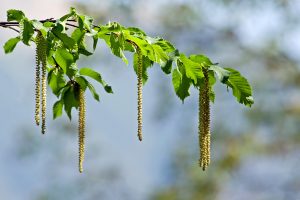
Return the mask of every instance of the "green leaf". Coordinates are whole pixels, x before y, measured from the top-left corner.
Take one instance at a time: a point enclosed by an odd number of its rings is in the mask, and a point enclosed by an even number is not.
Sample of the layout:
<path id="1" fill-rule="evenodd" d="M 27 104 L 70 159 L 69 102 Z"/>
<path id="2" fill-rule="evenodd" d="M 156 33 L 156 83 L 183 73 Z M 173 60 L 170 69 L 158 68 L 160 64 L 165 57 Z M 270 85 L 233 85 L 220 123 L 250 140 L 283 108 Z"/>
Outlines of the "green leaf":
<path id="1" fill-rule="evenodd" d="M 78 53 L 79 53 L 83 55 L 88 56 L 92 55 L 94 54 L 86 49 L 85 40 L 84 41 L 86 32 L 85 30 L 82 30 L 78 28 L 76 28 L 73 32 L 71 36 L 74 41 L 78 44 Z"/>
<path id="2" fill-rule="evenodd" d="M 39 30 L 42 34 L 44 38 L 47 38 L 47 33 L 49 29 L 48 28 L 44 26 L 44 24 L 39 21 L 35 20 L 32 20 L 33 27 L 37 30 Z"/>
<path id="3" fill-rule="evenodd" d="M 65 21 L 69 18 L 73 16 L 74 15 L 70 13 L 68 14 L 67 14 L 63 16 L 59 19 L 60 22 L 64 22 Z"/>
<path id="4" fill-rule="evenodd" d="M 63 22 L 72 17 L 72 18 L 76 18 L 77 14 L 76 9 L 72 7 L 70 8 L 70 12 L 59 19 L 60 22 Z"/>
<path id="5" fill-rule="evenodd" d="M 69 49 L 73 49 L 74 48 L 76 43 L 75 43 L 74 39 L 73 39 L 66 34 L 67 33 L 62 33 L 61 26 L 57 26 L 52 29 L 52 33 L 63 42 L 65 46 Z"/>
<path id="6" fill-rule="evenodd" d="M 168 53 L 172 53 L 172 52 L 176 51 L 175 47 L 168 41 L 161 38 L 159 38 L 155 43 L 155 44 L 160 46 L 164 51 Z M 178 53 L 178 50 L 177 51 Z"/>
<path id="7" fill-rule="evenodd" d="M 120 34 L 111 33 L 110 40 L 110 47 L 113 54 L 121 58 L 122 58 L 123 62 L 125 62 L 128 66 L 128 61 L 123 52 L 124 46 L 125 41 L 124 36 L 121 32 Z"/>
<path id="8" fill-rule="evenodd" d="M 110 29 L 109 31 L 109 26 L 105 25 L 103 27 L 102 25 L 100 29 L 99 29 L 97 34 L 98 38 L 99 38 L 103 39 L 108 37 L 109 38 L 112 31 Z"/>
<path id="9" fill-rule="evenodd" d="M 204 55 L 192 55 L 188 58 L 194 62 L 198 63 L 203 67 L 209 67 L 210 65 L 214 65 L 213 64 L 209 58 Z"/>
<path id="10" fill-rule="evenodd" d="M 21 39 L 25 45 L 29 45 L 29 41 L 30 41 L 34 33 L 34 28 L 32 22 L 31 23 L 28 19 L 24 18 L 20 21 L 20 29 Z"/>
<path id="11" fill-rule="evenodd" d="M 180 54 L 180 61 L 178 62 L 182 63 L 185 68 L 186 76 L 192 80 L 193 80 L 194 84 L 197 84 L 197 80 L 203 78 L 204 74 L 203 76 L 202 68 L 198 63 L 194 62 L 186 57 L 184 54 Z"/>
<path id="12" fill-rule="evenodd" d="M 162 71 L 166 74 L 170 74 L 172 72 L 172 68 L 173 60 L 170 59 L 162 65 L 161 66 Z"/>
<path id="13" fill-rule="evenodd" d="M 54 66 L 55 67 L 57 65 L 55 60 L 53 56 L 54 55 L 54 51 L 51 50 L 48 52 L 47 61 L 50 66 Z"/>
<path id="14" fill-rule="evenodd" d="M 126 42 L 124 45 L 124 51 L 135 52 L 135 49 L 132 43 L 130 43 Z"/>
<path id="15" fill-rule="evenodd" d="M 25 19 L 25 14 L 21 11 L 19 10 L 11 9 L 7 11 L 7 21 L 15 21 L 20 22 L 24 17 Z"/>
<path id="16" fill-rule="evenodd" d="M 120 25 L 120 24 L 116 22 L 111 22 L 113 23 L 109 22 L 107 25 L 109 31 L 112 32 L 118 32 L 123 30 L 124 28 L 124 27 Z"/>
<path id="17" fill-rule="evenodd" d="M 129 34 L 133 35 L 137 35 L 146 36 L 146 33 L 140 29 L 135 27 L 129 27 L 125 30 L 129 31 Z"/>
<path id="18" fill-rule="evenodd" d="M 87 85 L 95 100 L 99 101 L 99 95 L 96 91 L 92 84 L 91 85 L 88 81 L 88 85 Z"/>
<path id="19" fill-rule="evenodd" d="M 73 107 L 78 108 L 79 104 L 79 91 L 77 87 L 75 86 L 70 86 L 65 92 L 63 97 L 64 105 L 65 112 L 66 112 L 70 120 L 71 120 L 71 112 Z"/>
<path id="20" fill-rule="evenodd" d="M 81 75 L 90 76 L 88 77 L 92 78 L 102 84 L 103 84 L 103 81 L 101 75 L 97 72 L 93 70 L 90 68 L 81 68 L 79 72 Z"/>
<path id="21" fill-rule="evenodd" d="M 78 51 L 78 53 L 83 54 L 81 55 L 89 56 L 93 55 L 93 53 L 88 51 L 83 45 L 80 45 Z"/>
<path id="22" fill-rule="evenodd" d="M 11 53 L 14 49 L 19 41 L 20 41 L 20 37 L 14 37 L 16 38 L 12 38 L 7 41 L 4 45 L 3 48 L 4 46 L 4 50 L 6 54 Z"/>
<path id="23" fill-rule="evenodd" d="M 93 35 L 93 50 L 95 51 L 97 46 L 98 40 L 98 38 L 96 34 L 94 37 Z"/>
<path id="24" fill-rule="evenodd" d="M 224 83 L 228 80 L 230 73 L 230 72 L 221 67 L 220 67 L 216 65 L 211 65 L 209 68 L 209 70 L 211 70 L 216 73 L 217 76 L 219 80 L 223 83 Z"/>
<path id="25" fill-rule="evenodd" d="M 131 43 L 133 43 L 139 48 L 140 48 L 142 55 L 143 55 L 149 58 L 151 61 L 156 62 L 157 62 L 154 50 L 151 44 L 149 44 L 147 40 L 132 36 L 133 35 L 124 34 L 126 41 L 131 41 Z"/>
<path id="26" fill-rule="evenodd" d="M 48 74 L 48 83 L 52 90 L 53 94 L 55 94 L 57 96 L 61 95 L 60 94 L 61 89 L 66 85 L 66 81 L 64 77 L 63 71 L 56 68 L 55 68 L 51 70 L 50 71 Z"/>
<path id="27" fill-rule="evenodd" d="M 169 53 L 168 54 L 169 58 L 168 61 L 161 65 L 161 69 L 162 69 L 164 73 L 169 74 L 172 72 L 172 68 L 173 62 L 177 62 L 177 60 L 180 55 L 178 50 L 176 48 L 175 50 Z"/>
<path id="28" fill-rule="evenodd" d="M 184 99 L 190 95 L 189 90 L 191 84 L 188 78 L 182 73 L 177 69 L 179 68 L 175 68 L 172 73 L 172 81 L 175 92 L 178 97 L 184 102 Z"/>
<path id="29" fill-rule="evenodd" d="M 236 98 L 238 102 L 247 106 L 251 107 L 251 106 L 254 102 L 252 95 L 252 91 L 251 87 L 248 82 L 246 78 L 241 75 L 238 71 L 231 68 L 225 68 L 226 71 L 227 69 L 230 73 L 228 80 L 224 83 L 229 87 L 232 88 L 232 92 L 233 94 Z"/>
<path id="30" fill-rule="evenodd" d="M 87 76 L 95 80 L 101 84 L 102 84 L 107 93 L 113 93 L 113 92 L 110 86 L 108 85 L 107 84 L 102 78 L 101 74 L 95 71 L 90 68 L 81 68 L 79 72 L 80 76 L 81 75 Z"/>
<path id="31" fill-rule="evenodd" d="M 86 28 L 89 32 L 91 31 L 93 22 L 93 18 L 89 16 L 83 15 L 78 15 L 78 20 L 80 29 Z"/>
<path id="32" fill-rule="evenodd" d="M 88 83 L 88 81 L 82 76 L 77 76 L 76 75 L 75 80 L 80 86 L 82 90 L 83 89 L 85 91 L 87 87 Z"/>
<path id="33" fill-rule="evenodd" d="M 62 111 L 64 103 L 63 100 L 60 100 L 56 102 L 55 103 L 53 106 L 53 119 L 55 119 L 61 116 L 62 115 Z"/>
<path id="34" fill-rule="evenodd" d="M 43 26 L 47 28 L 50 28 L 54 26 L 56 24 L 53 22 L 47 21 L 43 23 Z"/>
<path id="35" fill-rule="evenodd" d="M 74 63 L 74 59 L 71 53 L 70 53 L 66 50 L 67 49 L 61 48 L 59 49 L 55 52 L 55 56 L 54 57 L 59 66 L 63 69 L 64 73 L 67 73 L 67 69 Z"/>
<path id="36" fill-rule="evenodd" d="M 108 93 L 113 93 L 112 87 L 106 84 L 104 87 L 105 91 Z"/>
<path id="37" fill-rule="evenodd" d="M 99 95 L 96 91 L 92 84 L 82 76 L 78 76 L 77 78 L 76 76 L 76 81 L 80 86 L 83 90 L 86 90 L 87 86 L 88 87 L 93 96 L 95 100 L 99 101 L 100 97 L 99 99 Z"/>
<path id="38" fill-rule="evenodd" d="M 69 78 L 71 78 L 78 74 L 78 69 L 76 65 L 76 63 L 74 63 L 69 67 L 67 68 L 67 72 L 66 73 Z"/>
<path id="39" fill-rule="evenodd" d="M 66 28 L 65 27 L 65 23 L 56 22 L 55 26 L 51 29 L 54 30 L 56 32 L 64 32 Z M 54 33 L 53 35 L 55 35 Z"/>
<path id="40" fill-rule="evenodd" d="M 164 65 L 164 63 L 166 63 L 169 59 L 169 58 L 167 54 L 159 45 L 154 44 L 152 45 L 155 55 L 155 60 L 157 61 L 154 61 L 160 65 Z"/>
<path id="41" fill-rule="evenodd" d="M 84 31 L 86 30 L 82 30 L 78 28 L 77 28 L 72 32 L 71 37 L 78 45 L 81 41 L 82 41 L 86 32 Z"/>

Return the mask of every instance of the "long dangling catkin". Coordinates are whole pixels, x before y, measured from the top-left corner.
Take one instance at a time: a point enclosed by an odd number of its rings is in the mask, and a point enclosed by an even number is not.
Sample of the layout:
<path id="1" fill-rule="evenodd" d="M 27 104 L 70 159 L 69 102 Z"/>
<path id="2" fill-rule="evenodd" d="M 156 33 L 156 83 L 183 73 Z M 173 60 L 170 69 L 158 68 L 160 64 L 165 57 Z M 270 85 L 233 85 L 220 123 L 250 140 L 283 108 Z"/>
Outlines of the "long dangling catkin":
<path id="1" fill-rule="evenodd" d="M 201 168 L 204 164 L 205 151 L 204 150 L 205 142 L 205 138 L 203 132 L 203 117 L 201 109 L 203 108 L 203 101 L 201 100 L 202 94 L 201 96 L 201 91 L 199 88 L 199 102 L 198 109 L 199 115 L 198 120 L 198 126 L 199 142 L 199 149 L 200 153 L 199 164 Z"/>
<path id="2" fill-rule="evenodd" d="M 79 124 L 78 128 L 79 134 L 78 133 L 79 145 L 79 172 L 82 173 L 83 171 L 84 152 L 85 148 L 84 139 L 85 141 L 85 118 L 86 108 L 85 95 L 83 90 L 81 88 L 79 91 Z"/>
<path id="3" fill-rule="evenodd" d="M 210 110 L 209 89 L 209 85 L 208 70 L 204 68 L 203 67 L 204 81 L 203 85 L 199 88 L 199 127 L 198 127 L 200 150 L 200 156 L 199 163 L 200 167 L 204 170 L 207 168 L 210 163 Z"/>
<path id="4" fill-rule="evenodd" d="M 36 37 L 36 63 L 35 86 L 35 121 L 38 126 L 39 126 L 40 122 L 40 60 L 41 54 L 40 56 L 41 50 L 41 39 L 42 35 L 39 31 Z"/>
<path id="5" fill-rule="evenodd" d="M 46 75 L 47 67 L 47 45 L 46 41 L 40 32 L 38 32 L 38 38 L 37 36 L 38 42 L 37 40 L 38 46 L 38 58 L 40 61 L 42 65 L 42 73 L 41 77 L 42 91 L 42 109 L 41 107 L 42 113 L 41 112 L 42 121 L 41 130 L 42 134 L 45 134 L 46 126 L 46 112 L 47 88 L 47 79 Z"/>
<path id="6" fill-rule="evenodd" d="M 137 76 L 138 84 L 137 82 L 138 104 L 138 108 L 137 106 L 138 112 L 138 118 L 137 116 L 138 124 L 138 138 L 141 142 L 142 140 L 142 92 L 143 82 L 142 77 L 143 65 L 142 56 L 140 48 L 137 48 L 138 63 L 137 70 Z"/>

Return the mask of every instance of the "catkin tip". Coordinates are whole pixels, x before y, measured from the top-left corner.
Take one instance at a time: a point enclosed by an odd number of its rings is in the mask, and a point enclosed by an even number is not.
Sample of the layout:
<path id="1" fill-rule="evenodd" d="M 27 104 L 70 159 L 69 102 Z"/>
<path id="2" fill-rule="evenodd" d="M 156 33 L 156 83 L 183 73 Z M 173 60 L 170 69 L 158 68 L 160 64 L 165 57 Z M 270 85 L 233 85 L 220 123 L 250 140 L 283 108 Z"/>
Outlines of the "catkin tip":
<path id="1" fill-rule="evenodd" d="M 42 126 L 41 133 L 44 134 L 45 134 L 46 130 L 46 127 L 45 122 L 42 122 Z"/>
<path id="2" fill-rule="evenodd" d="M 143 137 L 142 139 L 142 134 L 138 134 L 138 137 L 139 141 L 142 141 Z"/>
<path id="3" fill-rule="evenodd" d="M 82 173 L 83 173 L 83 167 L 79 167 L 79 172 Z"/>
<path id="4" fill-rule="evenodd" d="M 35 122 L 38 127 L 40 124 L 40 119 L 36 117 L 35 118 Z"/>

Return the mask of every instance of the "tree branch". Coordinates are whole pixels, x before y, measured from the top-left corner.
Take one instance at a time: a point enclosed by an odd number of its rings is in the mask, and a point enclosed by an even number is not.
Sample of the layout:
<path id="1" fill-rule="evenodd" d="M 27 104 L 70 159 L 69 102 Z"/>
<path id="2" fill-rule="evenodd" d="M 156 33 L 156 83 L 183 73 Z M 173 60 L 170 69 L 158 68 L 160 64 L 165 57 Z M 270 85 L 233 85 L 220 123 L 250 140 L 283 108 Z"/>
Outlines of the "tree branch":
<path id="1" fill-rule="evenodd" d="M 20 32 L 16 29 L 11 27 L 16 26 L 18 27 L 19 26 L 19 22 L 0 22 L 0 27 L 7 28 L 9 28 L 18 32 Z M 58 21 L 53 18 L 48 18 L 50 19 L 40 20 L 38 21 L 42 23 L 48 22 L 52 22 L 54 23 Z M 78 26 L 70 23 L 66 23 L 67 26 L 69 26 L 73 27 L 78 28 Z M 76 20 L 65 20 L 68 22 L 76 22 Z M 100 28 L 99 26 L 93 24 L 92 26 L 95 27 Z"/>

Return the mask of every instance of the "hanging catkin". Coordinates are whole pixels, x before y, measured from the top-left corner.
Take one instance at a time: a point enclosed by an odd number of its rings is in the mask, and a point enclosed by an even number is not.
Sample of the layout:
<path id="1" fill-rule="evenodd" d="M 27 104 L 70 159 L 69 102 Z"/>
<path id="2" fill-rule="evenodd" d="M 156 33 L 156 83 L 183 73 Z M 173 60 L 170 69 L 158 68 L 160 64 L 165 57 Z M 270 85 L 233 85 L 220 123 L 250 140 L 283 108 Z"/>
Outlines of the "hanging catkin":
<path id="1" fill-rule="evenodd" d="M 47 79 L 46 75 L 47 65 L 47 44 L 45 39 L 40 31 L 37 32 L 36 41 L 36 90 L 35 97 L 36 101 L 35 116 L 35 120 L 37 125 L 39 125 L 40 121 L 40 98 L 41 98 L 41 112 L 42 124 L 41 131 L 43 135 L 45 133 L 46 125 L 46 91 L 47 87 L 46 83 Z M 42 72 L 41 79 L 40 81 L 40 65 L 42 65 L 41 68 Z M 40 96 L 40 83 L 42 86 L 42 92 L 41 97 Z"/>
<path id="2" fill-rule="evenodd" d="M 36 38 L 36 54 L 35 59 L 36 57 L 36 63 L 35 86 L 35 121 L 38 126 L 39 126 L 40 122 L 40 60 L 41 54 L 40 56 L 41 50 L 41 39 L 42 35 L 41 32 L 38 32 Z"/>
<path id="3" fill-rule="evenodd" d="M 79 172 L 82 173 L 83 171 L 84 152 L 85 148 L 84 139 L 85 141 L 85 119 L 86 107 L 85 96 L 84 92 L 80 87 L 79 94 L 79 118 L 78 116 L 79 122 L 78 130 L 79 148 Z"/>
<path id="4" fill-rule="evenodd" d="M 46 128 L 46 109 L 47 93 L 47 82 L 46 71 L 47 67 L 46 64 L 46 60 L 42 60 L 42 132 L 44 135 Z"/>
<path id="5" fill-rule="evenodd" d="M 38 52 L 40 62 L 42 65 L 42 69 L 41 67 L 42 72 L 41 76 L 42 92 L 42 109 L 41 107 L 42 114 L 41 119 L 42 117 L 42 131 L 41 129 L 42 134 L 45 134 L 46 126 L 46 112 L 47 88 L 47 79 L 46 75 L 47 67 L 47 45 L 46 41 L 40 32 L 38 32 L 39 37 L 38 38 L 39 49 Z"/>
<path id="6" fill-rule="evenodd" d="M 138 138 L 141 142 L 142 140 L 142 92 L 143 82 L 142 77 L 143 65 L 142 54 L 140 49 L 138 46 L 137 51 L 138 64 L 137 69 L 137 76 L 138 84 L 137 82 L 138 104 L 138 108 L 137 106 L 138 112 L 138 118 L 137 116 L 138 124 Z"/>
<path id="7" fill-rule="evenodd" d="M 199 123 L 198 132 L 199 136 L 200 154 L 199 164 L 202 169 L 205 170 L 208 166 L 210 162 L 210 110 L 209 89 L 209 85 L 208 70 L 204 68 L 203 69 L 204 79 L 204 83 L 200 86 L 199 91 Z"/>

